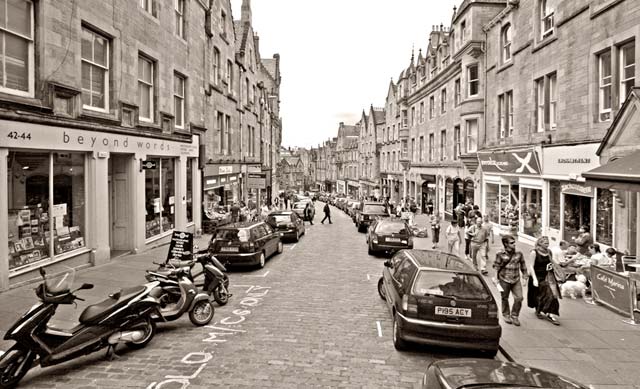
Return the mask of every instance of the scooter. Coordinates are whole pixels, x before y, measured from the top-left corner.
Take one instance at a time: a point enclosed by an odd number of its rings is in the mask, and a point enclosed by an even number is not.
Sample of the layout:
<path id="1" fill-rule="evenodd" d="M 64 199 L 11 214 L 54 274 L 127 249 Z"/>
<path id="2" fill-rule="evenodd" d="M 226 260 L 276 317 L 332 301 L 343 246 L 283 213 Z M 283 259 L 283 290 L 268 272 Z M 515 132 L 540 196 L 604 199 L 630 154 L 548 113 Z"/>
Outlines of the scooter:
<path id="1" fill-rule="evenodd" d="M 166 266 L 156 271 L 147 270 L 145 276 L 147 280 L 152 282 L 156 281 L 161 283 L 150 293 L 160 301 L 161 307 L 158 315 L 153 317 L 157 321 L 172 321 L 177 319 L 182 316 L 185 312 L 189 312 L 189 318 L 194 325 L 203 326 L 209 323 L 214 316 L 214 308 L 209 299 L 209 296 L 205 293 L 198 293 L 198 290 L 189 277 L 190 273 L 190 266 L 174 268 L 170 268 Z"/>
<path id="2" fill-rule="evenodd" d="M 85 283 L 75 290 L 70 290 L 75 273 L 73 269 L 53 277 L 48 277 L 43 267 L 39 270 L 44 281 L 34 291 L 41 302 L 34 305 L 6 332 L 4 339 L 17 342 L 9 350 L 0 357 L 0 388 L 12 388 L 20 381 L 31 367 L 38 364 L 43 367 L 58 364 L 108 347 L 107 357 L 115 356 L 115 345 L 123 343 L 133 349 L 142 348 L 150 342 L 156 333 L 156 326 L 151 316 L 159 311 L 159 302 L 149 294 L 159 283 L 155 282 L 144 285 L 123 289 L 97 304 L 91 305 L 84 309 L 79 318 L 79 325 L 69 330 L 60 329 L 47 325 L 59 304 L 74 304 L 76 300 L 85 301 L 73 294 L 79 290 L 93 289 L 93 285 Z"/>
<path id="3" fill-rule="evenodd" d="M 167 262 L 159 265 L 158 271 L 168 267 L 189 267 L 188 278 L 198 287 L 202 288 L 202 291 L 213 297 L 216 302 L 221 306 L 227 304 L 229 299 L 233 295 L 228 291 L 229 281 L 229 277 L 225 273 L 227 270 L 221 262 L 206 249 L 198 251 L 198 247 L 196 245 L 193 249 L 197 252 L 193 255 L 193 260 L 188 261 L 172 259 L 167 260 Z M 201 264 L 202 270 L 194 273 L 195 263 Z M 205 279 L 200 278 L 203 274 Z"/>

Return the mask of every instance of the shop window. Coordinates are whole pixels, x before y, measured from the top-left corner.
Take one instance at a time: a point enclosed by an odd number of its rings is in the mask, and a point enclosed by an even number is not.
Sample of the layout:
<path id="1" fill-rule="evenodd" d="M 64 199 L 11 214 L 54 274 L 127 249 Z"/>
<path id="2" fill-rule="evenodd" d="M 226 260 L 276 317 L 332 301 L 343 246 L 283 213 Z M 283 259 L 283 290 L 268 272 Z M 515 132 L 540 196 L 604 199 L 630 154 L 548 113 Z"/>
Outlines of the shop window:
<path id="1" fill-rule="evenodd" d="M 520 214 L 522 223 L 522 232 L 526 235 L 537 237 L 541 236 L 542 228 L 542 191 L 538 189 L 528 188 L 522 187 L 521 200 L 520 202 L 521 210 Z"/>
<path id="2" fill-rule="evenodd" d="M 33 6 L 32 1 L 20 1 L 0 2 L 0 42 L 2 46 L 0 57 L 0 91 L 23 96 L 33 96 L 34 88 L 34 45 Z"/>
<path id="3" fill-rule="evenodd" d="M 445 184 L 445 211 L 448 213 L 452 214 L 453 212 L 454 205 L 453 204 L 453 181 L 451 178 L 447 178 Z"/>
<path id="4" fill-rule="evenodd" d="M 560 230 L 561 212 L 560 208 L 561 198 L 561 185 L 559 181 L 550 181 L 549 186 L 549 227 L 553 229 Z"/>
<path id="5" fill-rule="evenodd" d="M 190 158 L 187 160 L 186 181 L 186 210 L 187 222 L 189 223 L 193 222 L 193 183 L 194 165 L 195 159 Z"/>
<path id="6" fill-rule="evenodd" d="M 485 193 L 485 212 L 491 222 L 498 224 L 500 223 L 500 212 L 499 191 L 500 189 L 498 184 L 487 183 Z"/>
<path id="7" fill-rule="evenodd" d="M 51 253 L 58 255 L 85 247 L 85 181 L 84 177 L 85 159 L 82 153 L 40 153 L 10 152 L 8 160 L 8 218 L 9 270 L 15 270 L 51 257 Z M 49 198 L 50 188 L 53 193 L 53 199 Z"/>
<path id="8" fill-rule="evenodd" d="M 597 188 L 596 226 L 595 224 L 596 231 L 595 240 L 600 243 L 611 246 L 613 241 L 613 193 L 608 189 Z"/>
<path id="9" fill-rule="evenodd" d="M 145 237 L 149 238 L 170 230 L 174 229 L 175 213 L 175 185 L 174 160 L 167 158 L 160 159 L 148 158 L 147 160 L 155 161 L 158 167 L 155 169 L 149 169 L 145 170 L 146 222 Z"/>
<path id="10" fill-rule="evenodd" d="M 563 239 L 571 243 L 572 238 L 578 237 L 580 226 L 584 225 L 588 226 L 590 232 L 591 224 L 591 197 L 567 194 L 564 194 L 564 230 Z"/>
<path id="11" fill-rule="evenodd" d="M 473 180 L 469 179 L 468 179 L 464 181 L 464 199 L 465 203 L 469 202 L 474 203 L 475 195 L 475 186 Z"/>

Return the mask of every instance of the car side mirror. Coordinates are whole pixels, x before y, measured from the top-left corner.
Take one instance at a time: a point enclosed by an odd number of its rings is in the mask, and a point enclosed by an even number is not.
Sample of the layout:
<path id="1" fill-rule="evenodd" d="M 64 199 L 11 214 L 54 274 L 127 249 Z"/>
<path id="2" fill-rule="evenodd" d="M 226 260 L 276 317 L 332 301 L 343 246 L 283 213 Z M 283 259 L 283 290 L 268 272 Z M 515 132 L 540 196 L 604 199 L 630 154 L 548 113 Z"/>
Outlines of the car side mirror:
<path id="1" fill-rule="evenodd" d="M 392 261 L 387 260 L 385 261 L 384 262 L 384 266 L 390 268 L 394 267 L 393 266 L 391 262 Z"/>

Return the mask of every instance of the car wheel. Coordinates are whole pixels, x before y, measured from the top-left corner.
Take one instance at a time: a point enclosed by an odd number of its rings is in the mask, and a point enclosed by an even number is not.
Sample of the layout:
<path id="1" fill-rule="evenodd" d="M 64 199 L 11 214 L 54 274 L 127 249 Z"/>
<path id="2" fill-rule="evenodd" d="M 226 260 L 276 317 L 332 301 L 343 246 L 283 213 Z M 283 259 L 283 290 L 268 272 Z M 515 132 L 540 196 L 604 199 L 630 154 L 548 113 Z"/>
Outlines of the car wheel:
<path id="1" fill-rule="evenodd" d="M 258 267 L 260 268 L 263 268 L 265 265 L 265 256 L 264 252 L 261 252 L 260 255 L 258 263 Z"/>
<path id="2" fill-rule="evenodd" d="M 283 251 L 283 245 L 282 241 L 279 241 L 278 243 L 277 250 L 277 254 L 281 254 Z"/>
<path id="3" fill-rule="evenodd" d="M 371 244 L 369 244 L 368 247 L 368 254 L 370 255 L 374 255 L 375 253 L 375 252 L 372 248 Z"/>
<path id="4" fill-rule="evenodd" d="M 294 242 L 298 242 L 300 238 L 301 234 L 301 233 L 297 228 L 296 232 L 296 236 L 294 240 Z"/>
<path id="5" fill-rule="evenodd" d="M 379 296 L 380 296 L 382 300 L 386 301 L 386 293 L 384 285 L 384 281 L 383 277 L 380 277 L 377 288 L 378 290 Z"/>
<path id="6" fill-rule="evenodd" d="M 407 347 L 407 343 L 402 338 L 401 330 L 400 330 L 397 316 L 398 315 L 394 314 L 393 319 L 393 340 L 394 346 L 398 351 L 402 351 L 406 349 Z"/>

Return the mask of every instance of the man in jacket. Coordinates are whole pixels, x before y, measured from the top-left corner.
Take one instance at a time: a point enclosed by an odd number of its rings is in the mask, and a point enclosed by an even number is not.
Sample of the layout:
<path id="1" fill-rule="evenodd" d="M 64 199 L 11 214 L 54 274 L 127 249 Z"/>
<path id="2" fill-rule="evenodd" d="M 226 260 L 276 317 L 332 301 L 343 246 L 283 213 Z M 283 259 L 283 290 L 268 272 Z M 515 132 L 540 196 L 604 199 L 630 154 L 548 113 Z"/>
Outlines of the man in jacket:
<path id="1" fill-rule="evenodd" d="M 325 215 L 321 222 L 322 225 L 327 218 L 329 220 L 329 224 L 333 224 L 332 223 L 330 215 L 330 208 L 328 203 L 326 203 L 323 209 Z"/>
<path id="2" fill-rule="evenodd" d="M 489 229 L 483 227 L 483 221 L 481 217 L 477 217 L 476 220 L 476 224 L 472 225 L 469 231 L 469 235 L 471 236 L 470 249 L 470 255 L 475 268 L 480 271 L 484 275 L 488 274 L 486 267 L 486 260 L 489 236 Z"/>
<path id="3" fill-rule="evenodd" d="M 306 220 L 309 221 L 312 226 L 313 224 L 313 216 L 314 216 L 312 208 L 312 204 L 311 202 L 307 202 L 305 208 L 303 212 L 304 216 L 304 219 L 302 220 Z"/>

